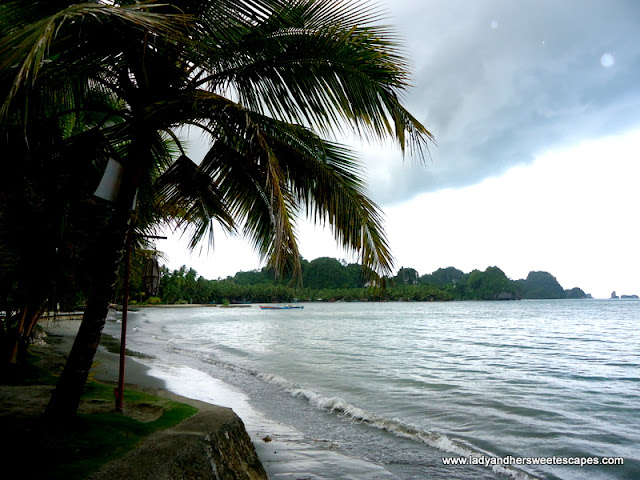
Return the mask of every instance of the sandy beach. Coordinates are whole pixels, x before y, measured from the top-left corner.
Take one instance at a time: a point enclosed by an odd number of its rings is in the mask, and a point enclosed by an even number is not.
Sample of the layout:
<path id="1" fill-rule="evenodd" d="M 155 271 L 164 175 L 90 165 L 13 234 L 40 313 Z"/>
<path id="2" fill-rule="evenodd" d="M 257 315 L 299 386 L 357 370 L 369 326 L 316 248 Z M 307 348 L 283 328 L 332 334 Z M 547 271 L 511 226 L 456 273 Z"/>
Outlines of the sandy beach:
<path id="1" fill-rule="evenodd" d="M 139 359 L 127 356 L 125 372 L 126 388 L 139 389 L 185 402 L 193 402 L 199 408 L 217 406 L 231 408 L 241 419 L 269 478 L 282 480 L 351 478 L 355 480 L 392 479 L 397 478 L 379 465 L 338 453 L 326 441 L 307 438 L 293 428 L 267 418 L 249 402 L 245 394 L 234 387 L 204 373 L 182 366 L 169 366 L 152 359 Z M 48 349 L 50 361 L 62 362 L 70 349 L 80 324 L 79 320 L 42 321 L 42 327 L 54 343 L 33 347 L 35 353 Z M 119 355 L 111 353 L 101 346 L 96 355 L 90 376 L 101 382 L 117 384 L 119 364 Z M 48 399 L 48 392 L 40 399 L 42 409 Z M 190 382 L 185 383 L 185 377 L 191 378 Z M 127 414 L 127 404 L 124 408 Z"/>
<path id="2" fill-rule="evenodd" d="M 41 352 L 43 348 L 49 348 L 66 357 L 71 348 L 81 322 L 80 319 L 49 320 L 41 321 L 40 324 L 48 336 L 54 338 L 56 342 L 40 347 L 34 347 L 34 351 Z M 119 371 L 119 355 L 110 352 L 101 346 L 98 350 L 94 359 L 94 363 L 90 375 L 98 381 L 108 383 L 117 383 Z M 126 366 L 125 375 L 126 383 L 146 388 L 157 389 L 164 389 L 165 384 L 162 380 L 148 375 L 149 368 L 131 357 L 126 357 Z"/>
<path id="3" fill-rule="evenodd" d="M 80 324 L 80 320 L 64 318 L 62 319 L 41 321 L 40 325 L 47 336 L 47 340 L 38 342 L 30 347 L 31 352 L 39 357 L 38 364 L 48 370 L 53 371 L 60 371 L 64 365 Z M 2 409 L 5 415 L 13 408 L 20 409 L 22 413 L 31 414 L 38 414 L 42 413 L 50 397 L 51 387 L 45 385 L 24 387 L 24 394 L 20 395 L 15 387 L 11 387 L 11 392 L 3 390 L 2 401 Z M 127 387 L 146 391 L 150 393 L 171 395 L 164 387 L 164 382 L 147 374 L 149 368 L 135 361 L 127 361 L 128 370 L 127 375 Z M 117 385 L 119 365 L 119 356 L 109 352 L 104 348 L 100 347 L 94 360 L 94 366 L 91 372 L 91 377 L 101 382 Z M 79 411 L 83 413 L 102 409 L 106 411 L 115 409 L 115 399 L 113 405 L 81 405 Z"/>
<path id="4" fill-rule="evenodd" d="M 191 413 L 178 422 L 153 431 L 142 437 L 140 442 L 122 450 L 119 456 L 112 457 L 106 454 L 107 461 L 98 469 L 86 468 L 85 457 L 72 456 L 61 462 L 63 471 L 71 463 L 80 462 L 81 478 L 93 480 L 171 480 L 175 478 L 211 478 L 233 480 L 264 480 L 268 478 L 242 421 L 231 409 L 178 395 L 166 389 L 163 381 L 148 374 L 150 368 L 128 357 L 126 361 L 127 373 L 122 415 L 143 424 L 158 421 L 175 411 L 175 407 L 164 407 L 166 399 L 195 407 Z M 36 366 L 50 373 L 60 372 L 64 365 L 81 322 L 66 317 L 56 320 L 45 320 L 40 324 L 45 334 L 31 348 Z M 0 385 L 0 419 L 40 418 L 49 400 L 53 387 L 51 383 L 32 385 L 28 381 L 22 385 Z M 102 344 L 95 357 L 89 378 L 116 388 L 119 372 L 119 355 L 109 352 Z M 78 412 L 96 418 L 93 414 L 114 414 L 116 398 L 111 399 L 89 395 L 81 400 Z M 141 401 L 140 392 L 151 394 Z M 40 478 L 27 474 L 24 478 Z M 130 397 L 127 390 L 136 391 Z M 133 437 L 140 434 L 131 431 Z"/>

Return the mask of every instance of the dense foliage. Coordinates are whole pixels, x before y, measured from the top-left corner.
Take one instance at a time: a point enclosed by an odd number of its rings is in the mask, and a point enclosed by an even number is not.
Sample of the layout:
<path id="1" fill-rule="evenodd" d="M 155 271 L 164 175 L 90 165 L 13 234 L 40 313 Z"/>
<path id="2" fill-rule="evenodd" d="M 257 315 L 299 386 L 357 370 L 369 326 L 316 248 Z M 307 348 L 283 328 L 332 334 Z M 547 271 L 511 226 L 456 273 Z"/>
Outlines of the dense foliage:
<path id="1" fill-rule="evenodd" d="M 254 302 L 258 303 L 304 301 L 437 301 L 460 300 L 511 300 L 525 298 L 549 299 L 564 298 L 586 298 L 585 293 L 580 288 L 564 291 L 553 276 L 546 272 L 531 272 L 526 280 L 511 281 L 499 267 L 489 267 L 484 272 L 477 270 L 466 273 L 452 267 L 437 270 L 427 275 L 419 276 L 415 269 L 403 266 L 394 277 L 387 279 L 387 289 L 373 288 L 363 280 L 361 265 L 326 257 L 322 257 L 311 261 L 301 260 L 304 283 L 302 288 L 291 283 L 291 278 L 276 278 L 273 269 L 267 267 L 246 272 L 239 272 L 224 279 L 208 280 L 198 275 L 195 270 L 184 267 L 171 271 L 165 267 L 161 267 L 160 297 L 146 298 L 141 278 L 133 278 L 135 296 L 132 301 L 147 303 L 184 303 L 217 304 Z"/>
<path id="2" fill-rule="evenodd" d="M 566 292 L 553 276 L 547 272 L 533 271 L 528 274 L 526 280 L 519 280 L 522 291 L 526 298 L 538 299 L 549 298 L 556 299 L 565 298 Z"/>

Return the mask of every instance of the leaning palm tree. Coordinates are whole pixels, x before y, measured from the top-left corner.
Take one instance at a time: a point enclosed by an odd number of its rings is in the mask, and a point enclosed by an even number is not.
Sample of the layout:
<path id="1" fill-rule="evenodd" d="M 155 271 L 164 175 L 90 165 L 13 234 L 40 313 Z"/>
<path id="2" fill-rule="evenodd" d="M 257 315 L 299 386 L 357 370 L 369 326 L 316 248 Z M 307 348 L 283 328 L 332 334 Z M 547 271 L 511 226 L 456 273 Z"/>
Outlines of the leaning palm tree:
<path id="1" fill-rule="evenodd" d="M 395 138 L 401 148 L 420 154 L 426 149 L 431 134 L 399 102 L 408 84 L 407 68 L 392 30 L 378 24 L 379 13 L 359 1 L 281 0 L 174 0 L 161 3 L 96 1 L 92 3 L 57 2 L 58 10 L 42 15 L 29 11 L 29 24 L 19 25 L 0 41 L 0 84 L 6 93 L 0 121 L 24 121 L 31 96 L 44 96 L 65 105 L 67 111 L 97 114 L 90 101 L 92 94 L 111 95 L 118 108 L 108 109 L 97 126 L 101 137 L 108 140 L 123 172 L 117 198 L 111 209 L 109 230 L 98 237 L 92 287 L 80 330 L 47 411 L 62 416 L 74 414 L 95 353 L 112 293 L 116 266 L 131 219 L 131 207 L 137 195 L 145 205 L 154 205 L 161 218 L 171 218 L 180 227 L 191 227 L 193 246 L 218 222 L 231 231 L 241 230 L 276 271 L 300 272 L 295 222 L 301 213 L 331 227 L 339 244 L 358 253 L 366 271 L 389 275 L 393 264 L 378 207 L 367 197 L 360 164 L 351 150 L 325 138 L 343 130 L 353 131 L 366 140 Z M 175 132 L 177 127 L 199 128 L 209 139 L 209 151 L 198 166 L 189 158 Z M 175 162 L 166 146 L 170 138 L 182 153 Z M 23 8 L 23 2 L 13 2 L 12 14 Z"/>

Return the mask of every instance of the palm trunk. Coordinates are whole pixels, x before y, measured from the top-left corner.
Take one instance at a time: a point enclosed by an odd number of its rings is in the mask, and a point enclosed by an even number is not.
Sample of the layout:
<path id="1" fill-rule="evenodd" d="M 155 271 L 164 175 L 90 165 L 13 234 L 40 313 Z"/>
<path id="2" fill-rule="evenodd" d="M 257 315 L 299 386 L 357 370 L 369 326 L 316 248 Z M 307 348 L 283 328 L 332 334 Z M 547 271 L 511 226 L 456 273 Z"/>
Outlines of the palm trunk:
<path id="1" fill-rule="evenodd" d="M 96 282 L 88 299 L 81 324 L 61 375 L 46 410 L 47 417 L 66 418 L 76 415 L 82 393 L 98 347 L 113 293 L 113 287 L 117 277 L 116 267 L 120 260 L 122 248 L 123 235 L 117 235 L 121 230 L 110 235 L 102 241 L 104 256 L 94 265 Z"/>
<path id="2" fill-rule="evenodd" d="M 11 341 L 9 353 L 9 365 L 16 365 L 18 362 L 18 354 L 21 335 L 22 337 L 23 328 L 29 307 L 28 304 L 23 307 L 18 324 L 16 327 L 15 333 Z"/>
<path id="3" fill-rule="evenodd" d="M 13 328 L 5 328 L 0 332 L 1 358 L 2 363 L 1 368 L 7 369 L 11 369 L 23 362 L 25 358 L 30 336 L 36 324 L 46 309 L 44 302 L 38 302 L 31 300 L 26 302 L 22 309 L 18 311 L 16 315 L 19 319 Z M 12 312 L 6 312 L 5 316 L 5 320 L 7 324 L 13 321 Z"/>
<path id="4" fill-rule="evenodd" d="M 15 365 L 24 363 L 26 356 L 28 347 L 30 342 L 30 338 L 34 328 L 37 323 L 46 309 L 43 301 L 39 303 L 30 303 L 25 306 L 25 310 L 21 319 L 20 330 L 16 332 L 15 338 L 13 340 L 12 352 L 9 363 Z"/>
<path id="5" fill-rule="evenodd" d="M 126 234 L 131 218 L 131 208 L 137 184 L 136 180 L 129 175 L 125 176 L 108 231 L 97 237 L 98 247 L 94 253 L 93 270 L 93 283 L 81 324 L 64 368 L 45 412 L 48 418 L 59 420 L 75 416 L 98 346 L 116 283 L 118 266 L 121 260 Z"/>
<path id="6" fill-rule="evenodd" d="M 40 304 L 36 309 L 32 316 L 30 320 L 25 327 L 23 338 L 27 341 L 29 340 L 36 325 L 44 313 L 47 309 L 46 305 Z"/>

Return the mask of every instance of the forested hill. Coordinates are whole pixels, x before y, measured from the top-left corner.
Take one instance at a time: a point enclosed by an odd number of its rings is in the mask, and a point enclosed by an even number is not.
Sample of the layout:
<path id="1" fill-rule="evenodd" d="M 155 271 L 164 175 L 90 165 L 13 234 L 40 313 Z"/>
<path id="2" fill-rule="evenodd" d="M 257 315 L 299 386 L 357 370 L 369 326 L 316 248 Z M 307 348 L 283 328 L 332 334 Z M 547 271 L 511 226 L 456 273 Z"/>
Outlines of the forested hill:
<path id="1" fill-rule="evenodd" d="M 303 287 L 292 286 L 289 278 L 276 279 L 273 271 L 267 268 L 237 273 L 224 279 L 208 280 L 198 275 L 196 271 L 185 267 L 173 271 L 161 266 L 160 296 L 151 297 L 144 292 L 142 278 L 136 274 L 132 279 L 132 301 L 150 303 L 212 303 L 322 301 L 423 301 L 478 300 L 550 299 L 583 298 L 589 297 L 580 288 L 564 289 L 551 274 L 544 272 L 530 272 L 527 278 L 515 281 L 508 278 L 499 267 L 490 267 L 483 271 L 476 270 L 466 273 L 453 267 L 441 268 L 429 274 L 421 275 L 413 268 L 401 267 L 395 277 L 388 278 L 387 289 L 372 289 L 363 282 L 361 265 L 322 256 L 312 261 L 302 260 L 302 275 Z"/>

